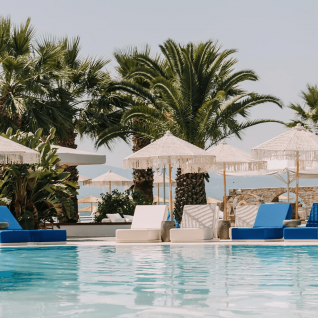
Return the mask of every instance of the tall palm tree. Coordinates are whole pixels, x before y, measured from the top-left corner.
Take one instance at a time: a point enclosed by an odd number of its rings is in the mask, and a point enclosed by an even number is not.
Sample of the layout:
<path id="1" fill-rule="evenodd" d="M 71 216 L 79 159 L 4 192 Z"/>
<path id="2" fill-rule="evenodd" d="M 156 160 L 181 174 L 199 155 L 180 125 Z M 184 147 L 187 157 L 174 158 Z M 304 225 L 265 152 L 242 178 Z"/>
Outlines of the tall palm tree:
<path id="1" fill-rule="evenodd" d="M 124 50 L 118 50 L 113 54 L 118 64 L 116 68 L 117 71 L 120 76 L 121 80 L 126 80 L 131 72 L 141 65 L 137 60 L 136 57 L 141 54 L 148 57 L 150 56 L 150 47 L 146 46 L 145 48 L 139 49 L 136 47 L 130 47 Z M 133 169 L 133 174 L 134 190 L 139 190 L 147 200 L 153 200 L 153 169 Z M 136 152 L 146 146 L 151 142 L 150 138 L 134 133 L 131 139 L 133 152 Z M 134 105 L 147 105 L 143 97 L 127 95 L 124 94 L 126 101 L 126 109 Z M 132 82 L 146 89 L 150 89 L 150 85 L 149 82 L 140 77 L 132 79 Z M 142 121 L 137 119 L 133 119 L 133 123 L 141 125 Z M 121 135 L 126 137 L 125 134 Z"/>
<path id="2" fill-rule="evenodd" d="M 289 108 L 295 111 L 295 115 L 296 119 L 287 124 L 288 127 L 294 127 L 299 123 L 315 134 L 318 134 L 318 89 L 317 85 L 311 85 L 307 84 L 306 89 L 307 90 L 301 91 L 300 96 L 302 100 L 302 103 L 290 103 Z"/>
<path id="3" fill-rule="evenodd" d="M 104 116 L 103 121 L 109 121 L 108 117 L 117 118 L 114 114 L 109 115 L 108 103 L 114 98 L 109 94 L 110 82 L 110 77 L 105 67 L 109 61 L 102 58 L 84 58 L 80 56 L 80 38 L 70 39 L 65 38 L 60 40 L 53 37 L 35 38 L 35 32 L 29 20 L 17 26 L 12 24 L 10 18 L 0 18 L 0 127 L 0 131 L 6 131 L 10 126 L 15 131 L 19 129 L 23 131 L 34 132 L 39 128 L 43 128 L 44 133 L 48 134 L 51 127 L 56 128 L 56 136 L 59 145 L 68 147 L 76 148 L 75 139 L 78 131 L 85 126 L 91 112 L 85 110 L 97 103 L 100 110 L 103 106 Z M 78 172 L 76 167 L 67 168 L 71 174 L 70 181 L 77 181 Z M 78 220 L 75 214 L 74 221 Z M 81 116 L 85 113 L 86 117 Z"/>
<path id="4" fill-rule="evenodd" d="M 192 43 L 181 45 L 171 40 L 167 40 L 160 48 L 162 53 L 162 59 L 152 58 L 144 54 L 138 54 L 135 58 L 139 65 L 126 75 L 127 79 L 118 84 L 118 88 L 132 95 L 142 99 L 143 103 L 133 105 L 124 113 L 121 126 L 114 127 L 101 133 L 98 140 L 99 145 L 108 143 L 125 134 L 138 134 L 154 140 L 160 137 L 168 130 L 179 137 L 204 149 L 216 144 L 223 139 L 234 135 L 241 139 L 244 130 L 255 125 L 267 122 L 276 122 L 275 120 L 267 119 L 250 120 L 250 109 L 258 105 L 270 102 L 282 107 L 281 101 L 276 97 L 269 95 L 262 95 L 252 92 L 245 92 L 239 85 L 246 81 L 258 81 L 257 75 L 251 70 L 233 71 L 237 60 L 231 57 L 237 51 L 233 50 L 222 50 L 220 45 L 216 42 L 210 41 L 196 45 Z M 176 199 L 175 210 L 178 220 L 181 220 L 183 205 L 188 204 L 206 204 L 205 184 L 204 180 L 206 175 L 202 173 L 184 174 L 184 176 L 179 169 L 177 177 Z M 141 79 L 149 83 L 149 89 L 132 80 L 136 78 Z"/>
<path id="5" fill-rule="evenodd" d="M 68 108 L 63 101 L 63 96 L 67 93 L 61 90 L 57 90 L 54 84 L 54 79 L 65 77 L 66 71 L 64 70 L 57 71 L 54 66 L 53 62 L 62 58 L 64 53 L 61 46 L 43 46 L 34 43 L 34 29 L 30 23 L 30 19 L 18 26 L 12 25 L 9 18 L 0 18 L 0 62 L 1 66 L 0 77 L 0 114 L 1 118 L 0 127 L 0 131 L 6 131 L 10 126 L 15 130 L 20 129 L 26 131 L 31 131 L 35 132 L 38 128 L 44 128 L 45 133 L 49 133 L 50 127 L 56 127 L 61 135 L 66 136 L 66 127 L 71 126 L 70 114 L 74 113 L 72 108 Z"/>

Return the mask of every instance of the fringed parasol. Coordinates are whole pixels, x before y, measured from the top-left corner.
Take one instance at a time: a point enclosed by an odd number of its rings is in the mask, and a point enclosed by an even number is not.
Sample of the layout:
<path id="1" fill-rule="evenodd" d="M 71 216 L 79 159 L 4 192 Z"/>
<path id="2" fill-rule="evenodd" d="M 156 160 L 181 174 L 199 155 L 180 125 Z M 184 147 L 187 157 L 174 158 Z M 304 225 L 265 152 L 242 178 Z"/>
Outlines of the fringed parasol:
<path id="1" fill-rule="evenodd" d="M 226 172 L 251 171 L 257 171 L 266 169 L 267 165 L 266 161 L 254 160 L 250 154 L 242 150 L 227 144 L 224 140 L 220 144 L 207 151 L 207 153 L 216 157 L 216 165 L 217 171 L 222 171 L 224 180 L 224 219 L 227 220 L 227 207 L 226 184 Z"/>

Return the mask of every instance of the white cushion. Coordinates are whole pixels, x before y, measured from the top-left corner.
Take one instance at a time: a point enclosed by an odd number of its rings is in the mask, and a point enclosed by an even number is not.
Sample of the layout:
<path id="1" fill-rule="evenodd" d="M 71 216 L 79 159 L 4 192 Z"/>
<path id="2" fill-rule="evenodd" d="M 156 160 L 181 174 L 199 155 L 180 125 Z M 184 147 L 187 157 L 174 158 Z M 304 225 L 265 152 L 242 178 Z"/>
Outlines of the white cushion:
<path id="1" fill-rule="evenodd" d="M 104 218 L 104 220 L 103 218 L 101 222 L 104 223 L 110 223 L 110 220 L 108 218 Z"/>
<path id="2" fill-rule="evenodd" d="M 197 242 L 207 240 L 211 240 L 213 237 L 213 232 L 212 228 L 182 228 L 180 229 L 171 229 L 170 232 L 170 238 L 171 242 Z"/>
<path id="3" fill-rule="evenodd" d="M 133 220 L 133 216 L 131 215 L 124 215 L 124 217 L 127 223 L 128 222 L 132 222 Z"/>
<path id="4" fill-rule="evenodd" d="M 114 223 L 116 222 L 120 222 L 118 221 L 119 219 L 124 220 L 120 215 L 119 213 L 114 213 L 116 214 L 106 214 L 107 218 L 111 221 L 110 222 Z"/>
<path id="5" fill-rule="evenodd" d="M 134 217 L 132 222 L 131 229 L 161 229 L 161 222 L 167 219 L 167 206 L 163 205 L 155 206 L 157 205 L 137 205 L 135 209 Z"/>
<path id="6" fill-rule="evenodd" d="M 213 226 L 215 215 L 214 215 L 216 208 L 215 206 L 207 205 L 185 205 L 183 211 L 182 221 L 181 224 L 181 228 L 212 228 Z"/>
<path id="7" fill-rule="evenodd" d="M 255 220 L 259 207 L 258 205 L 241 205 L 243 206 L 238 206 L 236 207 L 235 216 L 235 227 L 245 227 L 249 228 L 253 227 Z"/>
<path id="8" fill-rule="evenodd" d="M 116 232 L 116 242 L 121 243 L 129 242 L 130 243 L 135 243 L 144 242 L 148 243 L 157 242 L 161 241 L 161 235 L 160 230 L 152 229 L 117 229 Z"/>

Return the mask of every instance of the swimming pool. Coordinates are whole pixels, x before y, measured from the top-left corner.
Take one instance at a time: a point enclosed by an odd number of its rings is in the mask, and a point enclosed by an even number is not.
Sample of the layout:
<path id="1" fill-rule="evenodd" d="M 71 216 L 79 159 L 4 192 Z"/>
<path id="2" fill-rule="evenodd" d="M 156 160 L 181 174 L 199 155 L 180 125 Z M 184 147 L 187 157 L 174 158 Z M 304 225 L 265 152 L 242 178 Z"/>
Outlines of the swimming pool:
<path id="1" fill-rule="evenodd" d="M 312 246 L 215 246 L 211 245 L 183 246 L 130 246 L 109 247 L 46 247 L 6 248 L 0 249 L 0 317 L 166 317 L 240 317 L 245 316 L 256 317 L 317 317 L 318 299 L 318 247 Z"/>

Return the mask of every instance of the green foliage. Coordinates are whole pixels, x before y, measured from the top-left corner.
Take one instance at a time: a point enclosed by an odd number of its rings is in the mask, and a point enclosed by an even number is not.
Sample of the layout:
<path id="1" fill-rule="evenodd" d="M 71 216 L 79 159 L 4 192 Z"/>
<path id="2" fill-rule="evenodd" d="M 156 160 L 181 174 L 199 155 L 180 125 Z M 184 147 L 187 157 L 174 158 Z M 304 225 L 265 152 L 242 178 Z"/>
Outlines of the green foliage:
<path id="1" fill-rule="evenodd" d="M 113 193 L 102 194 L 102 202 L 98 204 L 98 213 L 96 213 L 95 221 L 100 223 L 102 219 L 107 217 L 106 214 L 112 214 L 119 213 L 122 217 L 125 215 L 134 215 L 135 207 L 138 205 L 151 205 L 152 202 L 144 199 L 142 193 L 139 191 L 135 191 L 131 193 L 131 197 L 129 191 L 124 192 L 126 193 L 121 193 L 116 189 L 111 192 Z"/>
<path id="2" fill-rule="evenodd" d="M 306 90 L 300 92 L 300 97 L 302 101 L 301 103 L 290 103 L 289 108 L 295 111 L 295 119 L 288 123 L 286 127 L 294 127 L 299 123 L 307 129 L 316 134 L 318 134 L 318 89 L 317 85 L 311 85 L 307 84 Z"/>
<path id="3" fill-rule="evenodd" d="M 261 123 L 278 121 L 267 119 L 250 120 L 250 110 L 257 105 L 272 103 L 282 107 L 281 101 L 276 97 L 269 95 L 262 95 L 252 92 L 245 92 L 240 85 L 247 81 L 258 81 L 257 75 L 251 70 L 234 71 L 237 60 L 231 56 L 237 51 L 233 50 L 222 50 L 220 45 L 216 42 L 210 41 L 196 45 L 192 43 L 185 45 L 178 44 L 171 40 L 167 40 L 160 47 L 162 56 L 151 57 L 149 50 L 139 53 L 134 50 L 116 53 L 116 57 L 121 66 L 119 69 L 124 79 L 117 85 L 118 89 L 133 97 L 133 101 L 128 109 L 124 112 L 121 123 L 101 132 L 96 143 L 98 147 L 104 145 L 110 147 L 113 142 L 119 138 L 126 141 L 128 136 L 135 134 L 156 140 L 169 130 L 175 135 L 202 148 L 208 148 L 223 139 L 233 135 L 241 139 L 243 131 L 250 127 Z"/>
<path id="4" fill-rule="evenodd" d="M 121 105 L 117 98 L 116 90 L 112 90 L 111 79 L 105 68 L 110 60 L 103 58 L 82 57 L 79 36 L 73 39 L 65 38 L 57 38 L 48 36 L 36 37 L 35 29 L 31 24 L 31 19 L 27 19 L 25 23 L 14 25 L 10 18 L 0 17 L 0 114 L 1 118 L 0 125 L 0 131 L 4 132 L 11 126 L 14 133 L 18 130 L 35 133 L 41 127 L 44 134 L 48 134 L 51 127 L 56 128 L 58 140 L 69 140 L 68 131 L 76 128 L 82 134 L 89 134 L 93 135 L 102 131 L 103 127 L 109 127 L 114 122 L 119 122 L 117 112 Z"/>
<path id="5" fill-rule="evenodd" d="M 68 181 L 69 174 L 62 169 L 56 166 L 60 160 L 56 154 L 57 149 L 52 149 L 51 144 L 55 134 L 55 129 L 52 128 L 49 135 L 44 142 L 41 140 L 42 134 L 42 130 L 37 130 L 35 134 L 18 132 L 12 136 L 12 129 L 9 129 L 6 134 L 2 134 L 2 136 L 31 148 L 40 152 L 40 164 L 28 165 L 24 164 L 20 165 L 7 165 L 1 167 L 0 196 L 0 204 L 8 206 L 10 210 L 20 223 L 22 227 L 26 227 L 30 228 L 30 222 L 33 221 L 33 225 L 36 229 L 41 222 L 49 221 L 53 222 L 53 217 L 63 217 L 65 214 L 69 216 L 74 210 L 74 205 L 71 196 L 77 194 L 78 184 Z M 33 217 L 30 217 L 30 212 Z"/>

